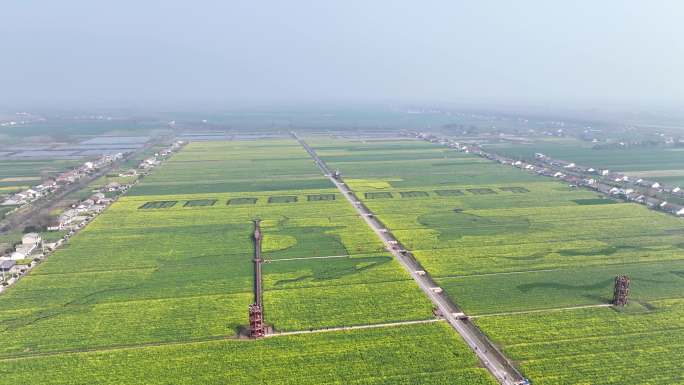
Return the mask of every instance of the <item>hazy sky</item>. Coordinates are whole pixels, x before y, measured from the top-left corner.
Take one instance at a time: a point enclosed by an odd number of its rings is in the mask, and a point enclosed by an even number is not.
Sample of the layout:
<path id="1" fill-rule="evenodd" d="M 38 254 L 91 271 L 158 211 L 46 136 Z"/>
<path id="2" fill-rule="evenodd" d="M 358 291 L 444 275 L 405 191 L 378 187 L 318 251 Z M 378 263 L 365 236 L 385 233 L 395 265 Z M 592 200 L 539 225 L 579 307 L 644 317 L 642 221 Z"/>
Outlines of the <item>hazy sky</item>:
<path id="1" fill-rule="evenodd" d="M 33 103 L 66 104 L 128 104 L 135 103 L 182 104 L 250 102 L 373 101 L 539 103 L 631 103 L 680 105 L 684 99 L 684 3 L 679 0 L 495 1 L 311 0 L 246 1 L 50 0 L 3 0 L 0 4 L 0 104 L 9 105 Z"/>

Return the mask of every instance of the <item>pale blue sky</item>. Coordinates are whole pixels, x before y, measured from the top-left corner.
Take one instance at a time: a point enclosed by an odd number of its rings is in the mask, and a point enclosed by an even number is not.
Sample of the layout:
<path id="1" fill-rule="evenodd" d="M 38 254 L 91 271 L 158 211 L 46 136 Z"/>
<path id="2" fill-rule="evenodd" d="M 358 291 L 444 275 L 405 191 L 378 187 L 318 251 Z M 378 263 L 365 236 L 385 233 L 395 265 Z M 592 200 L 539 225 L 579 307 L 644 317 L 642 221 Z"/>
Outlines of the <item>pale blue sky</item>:
<path id="1" fill-rule="evenodd" d="M 181 1 L 5 0 L 0 5 L 0 103 L 101 104 L 155 103 L 160 104 L 227 104 L 238 102 L 362 102 L 366 101 L 534 103 L 553 104 L 632 103 L 648 105 L 680 105 L 684 99 L 684 4 L 680 1 L 579 0 L 569 1 L 405 1 L 401 0 L 287 1 Z"/>

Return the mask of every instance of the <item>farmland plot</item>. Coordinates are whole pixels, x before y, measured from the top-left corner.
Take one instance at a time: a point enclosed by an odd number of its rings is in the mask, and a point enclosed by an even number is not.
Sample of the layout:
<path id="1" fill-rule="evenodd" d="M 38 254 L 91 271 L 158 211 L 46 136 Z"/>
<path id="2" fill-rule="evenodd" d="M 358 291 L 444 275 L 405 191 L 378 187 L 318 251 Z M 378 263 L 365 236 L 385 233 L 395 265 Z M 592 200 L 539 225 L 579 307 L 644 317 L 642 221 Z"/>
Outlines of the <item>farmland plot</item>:
<path id="1" fill-rule="evenodd" d="M 331 188 L 329 181 L 321 176 L 318 169 L 314 166 L 308 156 L 294 140 L 271 141 L 255 141 L 203 142 L 194 143 L 177 154 L 153 174 L 145 178 L 145 182 L 133 188 L 129 195 L 188 194 L 203 194 L 227 192 L 270 191 Z"/>
<path id="2" fill-rule="evenodd" d="M 60 173 L 75 167 L 82 162 L 75 160 L 51 159 L 44 160 L 34 159 L 32 160 L 0 160 L 0 188 L 7 189 L 15 189 L 40 184 L 43 176 L 50 176 L 54 177 Z"/>
<path id="3" fill-rule="evenodd" d="M 423 143 L 415 143 L 422 157 L 401 157 L 405 142 L 398 149 L 393 142 L 372 145 L 384 159 L 373 162 L 357 162 L 350 143 L 339 140 L 334 143 L 319 142 L 314 145 L 319 155 L 330 167 L 339 169 L 353 191 L 364 192 L 373 184 L 375 194 L 397 194 L 417 187 L 438 192 L 435 196 L 408 200 L 364 198 L 364 202 L 415 256 L 454 300 L 469 314 L 482 317 L 476 322 L 520 365 L 526 375 L 538 384 L 623 384 L 652 383 L 677 384 L 682 382 L 679 360 L 682 337 L 679 311 L 684 285 L 684 224 L 680 219 L 633 204 L 620 203 L 540 177 L 464 154 L 450 153 L 435 145 L 431 157 Z M 613 279 L 618 274 L 628 274 L 632 279 L 631 305 L 622 313 L 608 308 L 559 310 L 554 309 L 607 304 L 611 300 Z M 620 329 L 601 329 L 595 336 L 592 331 L 596 325 L 627 325 L 622 338 Z M 659 342 L 666 332 L 670 339 L 660 347 Z M 615 348 L 627 344 L 625 353 Z M 655 341 L 644 341 L 651 334 Z M 562 351 L 557 358 L 553 349 Z M 631 335 L 643 336 L 631 341 Z M 438 191 L 460 191 L 451 194 Z"/>
<path id="4" fill-rule="evenodd" d="M 209 384 L 272 385 L 297 384 L 304 385 L 349 384 L 370 385 L 419 384 L 432 385 L 493 385 L 497 383 L 478 363 L 474 356 L 445 323 L 385 328 L 267 338 L 259 341 L 214 341 L 96 352 L 57 355 L 16 360 L 1 360 L 0 376 L 10 384 L 92 384 L 113 385 L 139 383 L 154 385 L 172 384 Z"/>
<path id="5" fill-rule="evenodd" d="M 536 379 L 535 384 L 550 385 L 591 383 L 597 385 L 611 384 L 630 385 L 655 383 L 660 384 L 681 384 L 684 379 L 680 366 L 684 359 L 684 348 L 681 331 L 684 327 L 684 300 L 678 299 L 653 301 L 647 304 L 647 308 L 638 304 L 631 305 L 623 311 L 619 312 L 609 308 L 583 309 L 538 314 L 533 317 L 523 315 L 497 316 L 478 319 L 477 323 L 502 345 L 505 352 L 510 358 L 516 360 L 527 375 Z"/>
<path id="6" fill-rule="evenodd" d="M 272 384 L 290 383 L 295 376 L 303 384 L 347 383 L 380 384 L 409 383 L 418 379 L 424 384 L 451 384 L 456 377 L 464 384 L 491 384 L 493 380 L 447 325 L 414 326 L 308 336 L 277 337 L 263 341 L 232 341 L 237 331 L 247 323 L 247 307 L 253 300 L 253 265 L 252 219 L 260 217 L 264 236 L 264 299 L 266 320 L 277 332 L 431 319 L 432 305 L 346 201 L 331 199 L 336 192 L 300 147 L 291 141 L 248 142 L 192 143 L 144 179 L 130 196 L 124 196 L 19 283 L 0 297 L 0 376 L 15 383 L 84 383 L 97 378 L 97 383 L 167 383 L 173 374 L 173 383 L 213 383 Z M 278 371 L 262 368 L 264 377 L 253 377 L 253 361 L 245 361 L 254 356 L 268 357 Z M 288 197 L 287 204 L 268 203 L 273 196 Z M 317 366 L 323 374 L 314 376 L 304 374 Z M 429 357 L 413 362 L 415 357 Z"/>

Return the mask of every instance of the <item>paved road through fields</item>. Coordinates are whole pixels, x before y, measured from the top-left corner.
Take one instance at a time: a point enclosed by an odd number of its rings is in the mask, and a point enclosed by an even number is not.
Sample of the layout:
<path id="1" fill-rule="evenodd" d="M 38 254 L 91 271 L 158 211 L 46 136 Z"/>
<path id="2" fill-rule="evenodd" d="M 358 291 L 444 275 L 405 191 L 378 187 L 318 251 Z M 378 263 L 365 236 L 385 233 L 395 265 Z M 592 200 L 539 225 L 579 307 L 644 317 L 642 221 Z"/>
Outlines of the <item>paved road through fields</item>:
<path id="1" fill-rule="evenodd" d="M 524 380 L 521 374 L 500 351 L 496 348 L 469 318 L 442 290 L 413 256 L 357 197 L 340 176 L 335 176 L 309 145 L 292 131 L 292 135 L 309 154 L 318 166 L 348 200 L 360 215 L 384 243 L 386 247 L 405 268 L 432 302 L 447 322 L 456 330 L 475 353 L 483 364 L 502 385 L 514 385 Z"/>

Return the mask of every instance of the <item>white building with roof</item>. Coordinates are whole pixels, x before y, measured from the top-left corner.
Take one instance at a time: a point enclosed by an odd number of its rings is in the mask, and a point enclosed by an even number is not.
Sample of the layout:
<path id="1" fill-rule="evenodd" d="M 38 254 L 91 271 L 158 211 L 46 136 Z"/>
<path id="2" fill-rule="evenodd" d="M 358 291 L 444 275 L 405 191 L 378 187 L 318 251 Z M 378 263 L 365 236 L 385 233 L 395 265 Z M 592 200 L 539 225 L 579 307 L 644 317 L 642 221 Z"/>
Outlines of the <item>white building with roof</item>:
<path id="1" fill-rule="evenodd" d="M 10 254 L 10 260 L 21 260 L 26 258 L 27 256 L 27 255 L 19 251 L 16 251 Z"/>
<path id="2" fill-rule="evenodd" d="M 22 238 L 22 244 L 25 245 L 35 245 L 39 244 L 42 240 L 40 234 L 36 233 L 26 233 Z"/>

